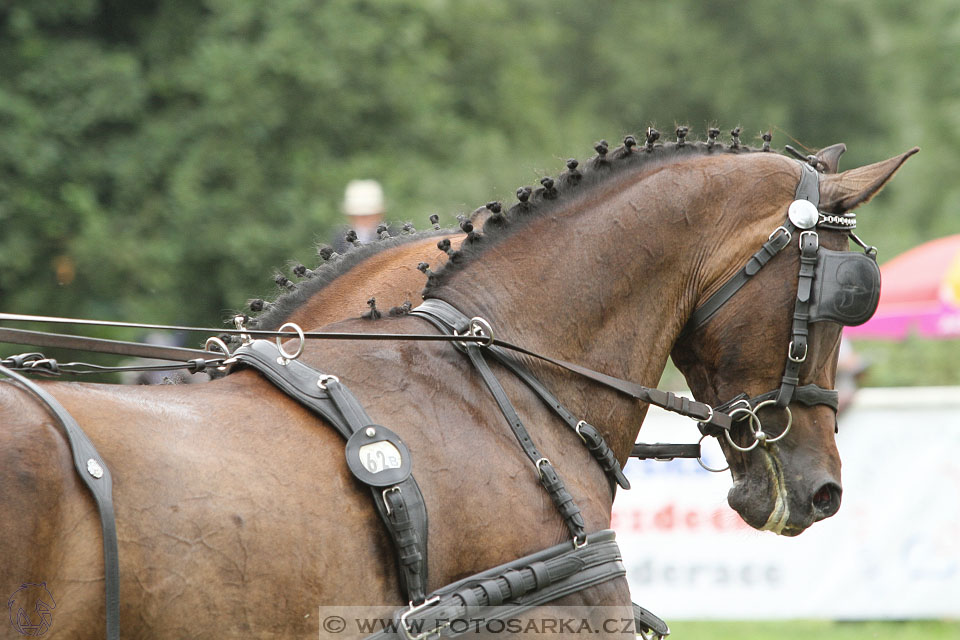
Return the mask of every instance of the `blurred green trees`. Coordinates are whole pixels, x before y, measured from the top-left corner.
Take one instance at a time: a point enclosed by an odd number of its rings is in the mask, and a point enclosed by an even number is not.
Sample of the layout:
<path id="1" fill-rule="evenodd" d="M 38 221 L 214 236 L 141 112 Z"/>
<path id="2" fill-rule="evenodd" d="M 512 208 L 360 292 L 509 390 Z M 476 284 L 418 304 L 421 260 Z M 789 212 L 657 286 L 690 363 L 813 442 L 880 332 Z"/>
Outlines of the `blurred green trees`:
<path id="1" fill-rule="evenodd" d="M 0 309 L 13 312 L 212 325 L 251 296 L 272 297 L 271 271 L 285 270 L 290 259 L 313 265 L 313 243 L 327 240 L 340 219 L 340 199 L 349 178 L 373 177 L 385 184 L 390 218 L 424 225 L 433 211 L 447 219 L 493 198 L 509 201 L 517 186 L 558 171 L 567 156 L 586 157 L 599 137 L 614 140 L 652 124 L 664 130 L 686 123 L 701 137 L 707 125 L 744 126 L 746 141 L 772 128 L 775 146 L 849 144 L 844 168 L 879 160 L 919 143 L 925 150 L 863 215 L 862 233 L 888 257 L 926 239 L 958 231 L 960 152 L 960 6 L 946 1 L 906 4 L 892 0 L 797 3 L 683 0 L 625 3 L 398 0 L 371 1 L 256 0 L 10 0 L 0 5 Z"/>

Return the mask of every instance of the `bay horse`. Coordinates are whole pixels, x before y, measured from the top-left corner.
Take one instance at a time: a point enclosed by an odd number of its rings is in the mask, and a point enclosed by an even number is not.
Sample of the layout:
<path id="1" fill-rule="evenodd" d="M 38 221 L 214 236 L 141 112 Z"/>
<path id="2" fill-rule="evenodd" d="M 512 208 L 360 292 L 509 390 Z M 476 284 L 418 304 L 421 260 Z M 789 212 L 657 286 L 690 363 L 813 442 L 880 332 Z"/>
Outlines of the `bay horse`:
<path id="1" fill-rule="evenodd" d="M 649 142 L 646 148 L 628 144 L 594 158 L 580 177 L 543 185 L 503 215 L 492 216 L 432 277 L 425 295 L 489 321 L 498 336 L 535 351 L 653 386 L 671 352 L 698 398 L 717 403 L 743 391 L 756 395 L 779 384 L 797 284 L 797 252 L 784 252 L 702 327 L 685 334 L 688 319 L 782 223 L 803 171 L 796 161 L 773 153 L 748 153 L 739 145 Z M 403 603 L 389 542 L 364 490 L 346 468 L 341 436 L 248 368 L 206 385 L 129 387 L 52 382 L 42 385 L 82 424 L 113 473 L 121 563 L 121 626 L 133 637 L 315 637 L 318 605 Z M 431 589 L 570 538 L 479 378 L 450 345 L 432 343 L 308 342 L 300 360 L 341 377 L 375 420 L 403 435 L 430 515 L 430 583 Z M 70 451 L 51 416 L 16 385 L 0 385 L 3 465 L 0 469 L 3 553 L 0 584 L 44 583 L 57 600 L 56 617 L 50 632 L 68 637 L 98 637 L 103 622 L 103 564 L 95 506 L 71 468 Z M 729 501 L 751 526 L 797 534 L 839 507 L 839 457 L 833 440 L 834 416 L 828 406 L 793 406 L 792 429 L 783 441 L 745 454 L 721 441 L 735 480 Z M 591 532 L 609 526 L 612 497 L 606 477 L 578 442 L 520 382 L 503 375 L 500 380 L 545 457 L 555 461 Z M 628 455 L 647 406 L 528 356 L 519 359 L 587 422 L 605 427 L 604 436 L 621 463 Z M 874 196 L 912 152 L 872 165 L 820 179 L 821 208 L 840 216 Z M 800 376 L 831 387 L 840 331 L 828 323 L 814 323 Z M 423 334 L 430 326 L 415 316 L 343 320 L 328 330 Z M 620 577 L 562 599 L 568 604 L 630 605 L 626 582 Z M 843 250 L 846 235 L 824 231 L 823 245 Z"/>

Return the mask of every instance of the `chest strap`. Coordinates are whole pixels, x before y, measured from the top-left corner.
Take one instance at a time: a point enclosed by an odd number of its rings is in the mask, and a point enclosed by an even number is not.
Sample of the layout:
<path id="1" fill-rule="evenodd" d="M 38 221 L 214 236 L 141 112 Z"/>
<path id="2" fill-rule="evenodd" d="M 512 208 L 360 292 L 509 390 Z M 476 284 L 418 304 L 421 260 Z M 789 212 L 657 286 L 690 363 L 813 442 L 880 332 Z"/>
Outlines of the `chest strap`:
<path id="1" fill-rule="evenodd" d="M 119 636 L 119 557 L 114 508 L 112 498 L 112 476 L 103 459 L 77 422 L 55 398 L 31 380 L 0 365 L 0 374 L 13 380 L 38 399 L 50 412 L 63 427 L 70 447 L 76 471 L 93 496 L 100 515 L 104 555 L 106 614 L 106 640 L 117 640 Z"/>
<path id="2" fill-rule="evenodd" d="M 586 546 L 571 548 L 570 543 L 563 543 L 450 584 L 432 593 L 423 605 L 399 610 L 395 613 L 392 624 L 384 630 L 370 636 L 366 640 L 381 640 L 396 638 L 411 640 L 441 637 L 454 637 L 474 630 L 476 621 L 506 620 L 532 608 L 612 579 L 624 576 L 625 570 L 613 531 L 605 530 L 589 534 Z"/>
<path id="3" fill-rule="evenodd" d="M 386 428 L 375 424 L 355 397 L 336 377 L 325 374 L 301 362 L 284 358 L 275 344 L 265 340 L 255 340 L 239 347 L 233 352 L 231 361 L 253 368 L 290 397 L 325 419 L 347 440 L 348 466 L 357 478 L 369 487 L 377 510 L 397 551 L 399 580 L 402 591 L 410 603 L 419 604 L 425 600 L 428 574 L 427 548 L 428 522 L 426 507 L 419 487 L 410 471 L 409 452 L 400 440 Z M 363 440 L 369 432 L 367 443 L 389 442 L 398 455 L 397 466 L 371 464 L 376 472 L 365 471 L 361 460 L 350 458 L 362 454 Z M 389 480 L 386 484 L 378 478 L 383 473 Z M 390 433 L 390 440 L 382 440 L 384 431 Z"/>

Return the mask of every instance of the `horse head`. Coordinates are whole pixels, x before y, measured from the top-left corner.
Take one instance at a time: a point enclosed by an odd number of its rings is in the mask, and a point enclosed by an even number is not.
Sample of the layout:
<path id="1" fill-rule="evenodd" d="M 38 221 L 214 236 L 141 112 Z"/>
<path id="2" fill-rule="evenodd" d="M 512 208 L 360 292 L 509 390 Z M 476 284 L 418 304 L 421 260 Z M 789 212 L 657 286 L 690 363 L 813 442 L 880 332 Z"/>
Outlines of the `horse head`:
<path id="1" fill-rule="evenodd" d="M 885 161 L 836 174 L 836 154 L 829 154 L 825 175 L 819 175 L 819 219 L 838 223 L 792 230 L 788 244 L 703 322 L 685 332 L 671 353 L 697 399 L 716 405 L 742 394 L 743 398 L 761 398 L 760 402 L 731 404 L 729 412 L 740 419 L 720 441 L 734 480 L 727 500 L 750 526 L 795 536 L 815 522 L 836 514 L 841 500 L 840 460 L 835 441 L 836 419 L 828 391 L 833 390 L 843 316 L 818 317 L 806 306 L 831 293 L 840 298 L 839 306 L 858 305 L 858 296 L 879 294 L 879 279 L 869 291 L 859 286 L 857 273 L 842 253 L 833 259 L 839 266 L 831 273 L 816 270 L 815 257 L 809 259 L 812 272 L 828 282 L 802 277 L 801 247 L 815 239 L 802 233 L 813 233 L 822 251 L 846 251 L 855 217 L 848 213 L 874 196 L 917 148 Z M 795 162 L 789 167 L 781 156 L 757 173 L 757 179 L 779 196 L 760 200 L 748 195 L 735 204 L 742 209 L 734 215 L 720 218 L 707 262 L 700 305 L 723 287 L 758 248 L 782 236 L 792 200 L 801 197 L 794 190 L 804 169 Z M 808 392 L 783 398 L 781 390 L 786 383 Z M 798 333 L 807 342 L 801 351 L 794 346 Z M 793 360 L 793 375 L 785 373 Z M 866 321 L 863 317 L 846 324 Z M 796 300 L 807 297 L 801 306 Z"/>

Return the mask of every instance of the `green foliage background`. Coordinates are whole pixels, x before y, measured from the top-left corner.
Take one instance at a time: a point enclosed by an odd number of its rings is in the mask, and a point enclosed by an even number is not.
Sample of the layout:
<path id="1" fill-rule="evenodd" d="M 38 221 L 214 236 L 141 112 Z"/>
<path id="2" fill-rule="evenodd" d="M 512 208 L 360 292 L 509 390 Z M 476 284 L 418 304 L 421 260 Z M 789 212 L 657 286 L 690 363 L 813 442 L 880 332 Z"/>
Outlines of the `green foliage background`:
<path id="1" fill-rule="evenodd" d="M 510 201 L 516 187 L 560 170 L 563 158 L 590 156 L 592 141 L 638 132 L 651 123 L 665 131 L 683 123 L 702 133 L 708 125 L 743 126 L 751 139 L 772 128 L 776 147 L 791 142 L 816 149 L 842 140 L 850 147 L 842 166 L 851 167 L 887 158 L 916 144 L 924 149 L 862 215 L 861 233 L 888 258 L 927 239 L 960 231 L 960 74 L 960 4 L 942 1 L 846 0 L 787 3 L 743 0 L 610 2 L 401 0 L 358 1 L 336 0 L 3 0 L 0 4 L 0 308 L 4 311 L 214 326 L 250 297 L 273 297 L 272 273 L 295 260 L 312 266 L 314 242 L 328 240 L 341 219 L 340 202 L 348 179 L 373 176 L 385 185 L 390 219 L 425 224 L 428 214 L 438 212 L 447 220 L 493 198 Z M 956 342 L 936 344 L 868 345 L 874 384 L 960 384 Z"/>

